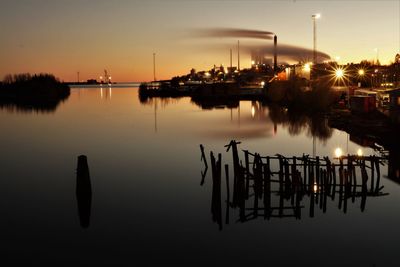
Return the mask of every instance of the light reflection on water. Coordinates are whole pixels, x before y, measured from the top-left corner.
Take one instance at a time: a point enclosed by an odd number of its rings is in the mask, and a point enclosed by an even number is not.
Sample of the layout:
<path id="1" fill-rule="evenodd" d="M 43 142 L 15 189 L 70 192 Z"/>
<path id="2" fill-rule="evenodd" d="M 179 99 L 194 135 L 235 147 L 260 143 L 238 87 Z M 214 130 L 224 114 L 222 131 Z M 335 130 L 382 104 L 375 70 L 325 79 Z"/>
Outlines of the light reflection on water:
<path id="1" fill-rule="evenodd" d="M 231 139 L 242 140 L 242 148 L 265 155 L 299 156 L 313 153 L 313 136 L 316 137 L 316 155 L 334 157 L 335 148 L 340 147 L 344 154 L 356 154 L 361 147 L 346 133 L 330 128 L 322 117 L 316 115 L 312 118 L 298 114 L 291 114 L 283 108 L 265 106 L 258 102 L 246 101 L 223 103 L 204 103 L 193 101 L 189 98 L 169 99 L 153 99 L 146 103 L 139 102 L 136 88 L 102 87 L 73 89 L 69 98 L 52 113 L 41 114 L 0 112 L 2 146 L 0 176 L 0 211 L 4 218 L 0 223 L 2 234 L 1 248 L 11 260 L 40 262 L 60 260 L 72 263 L 122 263 L 127 262 L 156 264 L 171 263 L 192 264 L 195 258 L 198 264 L 214 263 L 227 265 L 282 263 L 294 264 L 307 263 L 310 250 L 316 252 L 312 259 L 321 263 L 329 258 L 333 264 L 340 264 L 344 258 L 330 256 L 338 247 L 348 263 L 379 264 L 388 265 L 395 260 L 400 218 L 396 211 L 400 193 L 398 184 L 383 178 L 382 183 L 389 196 L 369 200 L 364 213 L 355 205 L 349 207 L 346 215 L 334 209 L 313 219 L 264 221 L 260 220 L 244 224 L 232 222 L 229 231 L 217 232 L 210 216 L 211 181 L 206 177 L 205 186 L 200 187 L 202 164 L 200 160 L 199 144 L 204 144 L 207 151 L 223 152 L 223 159 L 231 159 L 224 147 Z M 91 196 L 90 226 L 85 230 L 81 230 L 75 195 L 77 156 L 86 154 L 90 170 Z M 363 155 L 378 153 L 368 147 L 362 147 Z M 289 251 L 293 257 L 283 257 L 282 251 Z M 267 251 L 268 259 L 253 255 L 264 255 Z"/>

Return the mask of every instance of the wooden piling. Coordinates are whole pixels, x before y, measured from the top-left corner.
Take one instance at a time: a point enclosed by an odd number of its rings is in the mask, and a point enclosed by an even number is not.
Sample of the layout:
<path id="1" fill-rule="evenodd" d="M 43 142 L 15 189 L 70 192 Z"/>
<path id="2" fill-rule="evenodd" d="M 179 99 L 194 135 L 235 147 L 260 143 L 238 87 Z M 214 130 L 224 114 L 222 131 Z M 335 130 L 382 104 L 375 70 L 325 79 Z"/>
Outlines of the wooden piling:
<path id="1" fill-rule="evenodd" d="M 225 168 L 226 184 L 226 192 L 227 196 L 226 203 L 226 209 L 225 224 L 229 224 L 229 218 L 230 200 L 230 194 L 229 177 L 229 165 L 227 164 L 225 164 Z"/>
<path id="2" fill-rule="evenodd" d="M 79 155 L 77 160 L 76 179 L 76 195 L 78 208 L 78 212 L 80 223 L 81 228 L 88 228 L 90 224 L 91 207 L 92 195 L 92 190 L 90 177 L 89 168 L 87 160 L 87 156 L 83 155 Z"/>
<path id="3" fill-rule="evenodd" d="M 331 165 L 331 166 L 333 183 L 332 188 L 332 193 L 331 197 L 333 201 L 335 199 L 336 189 L 336 169 L 334 164 Z"/>
<path id="4" fill-rule="evenodd" d="M 264 218 L 265 218 L 269 220 L 270 219 L 271 205 L 271 183 L 270 168 L 269 163 L 270 165 L 269 158 L 267 158 L 267 164 L 263 164 L 264 174 Z"/>
<path id="5" fill-rule="evenodd" d="M 377 174 L 377 179 L 375 188 L 375 192 L 378 193 L 379 191 L 380 185 L 379 187 L 380 181 L 380 165 L 379 167 L 380 162 L 378 158 L 375 158 L 374 161 L 375 161 L 375 165 Z"/>
<path id="6" fill-rule="evenodd" d="M 367 186 L 368 178 L 368 177 L 365 166 L 362 166 L 361 168 L 362 186 L 362 190 L 361 197 L 362 195 L 361 202 L 361 206 L 360 208 L 362 212 L 365 210 L 366 200 L 366 198 L 368 190 Z"/>
<path id="7" fill-rule="evenodd" d="M 246 183 L 245 188 L 246 186 L 246 199 L 250 198 L 249 197 L 250 178 L 249 160 L 249 154 L 248 150 L 246 150 L 244 151 L 245 155 L 245 160 L 246 176 Z"/>
<path id="8" fill-rule="evenodd" d="M 371 173 L 371 177 L 370 192 L 373 192 L 374 190 L 374 182 L 375 166 L 375 157 L 374 155 L 370 157 L 370 161 Z"/>
<path id="9" fill-rule="evenodd" d="M 347 169 L 344 169 L 344 196 L 343 201 L 344 199 L 343 212 L 346 213 L 347 213 L 347 206 L 349 191 L 349 186 L 348 173 Z"/>
<path id="10" fill-rule="evenodd" d="M 201 161 L 203 161 L 206 169 L 208 168 L 207 160 L 205 154 L 204 150 L 204 146 L 201 144 L 200 143 L 201 157 Z"/>

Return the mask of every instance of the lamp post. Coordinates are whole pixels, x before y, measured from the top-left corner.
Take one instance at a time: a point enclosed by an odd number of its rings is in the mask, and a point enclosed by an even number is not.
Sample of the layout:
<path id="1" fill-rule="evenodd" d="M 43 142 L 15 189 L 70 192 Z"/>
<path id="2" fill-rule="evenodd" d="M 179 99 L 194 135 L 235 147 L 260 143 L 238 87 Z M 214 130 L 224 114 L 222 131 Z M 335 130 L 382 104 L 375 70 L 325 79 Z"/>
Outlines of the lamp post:
<path id="1" fill-rule="evenodd" d="M 316 40 L 317 42 L 316 31 L 316 20 L 322 15 L 318 14 L 314 14 L 312 15 L 313 25 L 313 64 L 312 64 L 314 71 L 317 63 Z M 317 156 L 316 155 L 316 142 L 314 134 L 313 136 L 313 157 Z M 310 80 L 311 78 L 311 71 L 310 73 Z"/>
<path id="2" fill-rule="evenodd" d="M 316 53 L 317 45 L 316 26 L 316 20 L 320 18 L 322 16 L 319 14 L 314 14 L 312 15 L 313 25 L 313 63 L 314 65 L 317 64 L 317 51 Z"/>
<path id="3" fill-rule="evenodd" d="M 365 70 L 363 69 L 359 69 L 358 72 L 358 82 L 359 80 L 358 85 L 358 87 L 361 87 L 362 83 L 363 78 L 364 80 Z"/>

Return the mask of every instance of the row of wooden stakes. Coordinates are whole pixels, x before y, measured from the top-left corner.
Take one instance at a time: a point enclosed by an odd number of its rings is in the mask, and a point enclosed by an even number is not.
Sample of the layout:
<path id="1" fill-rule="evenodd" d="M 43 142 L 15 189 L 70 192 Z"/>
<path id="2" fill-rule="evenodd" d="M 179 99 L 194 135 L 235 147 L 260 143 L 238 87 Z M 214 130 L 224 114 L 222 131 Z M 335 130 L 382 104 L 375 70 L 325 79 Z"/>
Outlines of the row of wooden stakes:
<path id="1" fill-rule="evenodd" d="M 232 190 L 231 190 L 228 164 L 224 164 L 226 191 L 226 216 L 225 223 L 229 225 L 229 209 L 239 210 L 238 222 L 245 222 L 261 216 L 265 219 L 291 217 L 301 219 L 302 209 L 306 208 L 303 204 L 305 197 L 309 197 L 309 217 L 314 217 L 316 205 L 324 214 L 327 210 L 327 202 L 338 200 L 338 208 L 347 214 L 349 201 L 354 204 L 357 198 L 361 198 L 360 208 L 363 213 L 365 209 L 367 197 L 375 197 L 388 195 L 382 192 L 384 187 L 380 185 L 382 158 L 375 156 L 360 156 L 348 155 L 336 159 L 337 163 L 332 162 L 328 157 L 321 158 L 317 157 L 313 158 L 306 155 L 299 157 L 285 157 L 281 155 L 269 156 L 264 156 L 244 150 L 244 164 L 239 157 L 238 146 L 239 142 L 232 140 L 225 148 L 232 151 L 233 173 Z M 222 208 L 221 203 L 222 193 L 222 155 L 215 156 L 213 152 L 210 153 L 212 184 L 212 205 L 211 209 L 213 220 L 218 223 L 220 229 L 222 229 Z M 208 163 L 203 145 L 200 145 L 201 157 L 205 168 L 202 172 L 201 186 L 204 184 L 208 169 Z M 273 170 L 274 166 L 277 170 Z"/>

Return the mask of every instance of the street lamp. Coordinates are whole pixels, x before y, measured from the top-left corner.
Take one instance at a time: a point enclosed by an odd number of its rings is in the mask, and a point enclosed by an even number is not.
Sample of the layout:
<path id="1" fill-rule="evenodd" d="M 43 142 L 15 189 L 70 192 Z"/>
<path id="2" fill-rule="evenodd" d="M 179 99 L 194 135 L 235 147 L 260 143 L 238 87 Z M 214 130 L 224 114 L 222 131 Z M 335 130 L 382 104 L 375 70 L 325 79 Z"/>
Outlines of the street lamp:
<path id="1" fill-rule="evenodd" d="M 316 20 L 320 18 L 322 16 L 319 14 L 314 14 L 312 15 L 313 25 L 313 61 L 314 65 L 317 64 L 317 58 L 316 49 L 317 43 L 316 45 L 317 40 L 316 31 Z"/>
<path id="2" fill-rule="evenodd" d="M 344 75 L 344 70 L 340 68 L 336 70 L 335 73 L 336 78 L 341 79 Z"/>
<path id="3" fill-rule="evenodd" d="M 358 69 L 358 87 L 361 87 L 362 84 L 361 83 L 362 80 L 364 80 L 365 70 L 363 69 Z"/>
<path id="4" fill-rule="evenodd" d="M 320 18 L 322 16 L 318 13 L 312 15 L 313 25 L 313 68 L 315 68 L 317 63 L 316 43 L 316 20 Z M 313 136 L 313 157 L 317 156 L 316 155 L 316 143 L 315 136 Z M 310 81 L 311 79 L 311 71 L 310 73 Z"/>

